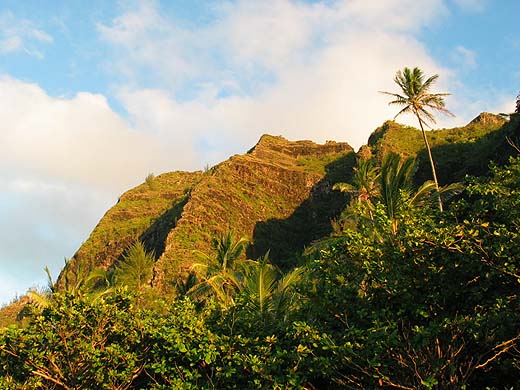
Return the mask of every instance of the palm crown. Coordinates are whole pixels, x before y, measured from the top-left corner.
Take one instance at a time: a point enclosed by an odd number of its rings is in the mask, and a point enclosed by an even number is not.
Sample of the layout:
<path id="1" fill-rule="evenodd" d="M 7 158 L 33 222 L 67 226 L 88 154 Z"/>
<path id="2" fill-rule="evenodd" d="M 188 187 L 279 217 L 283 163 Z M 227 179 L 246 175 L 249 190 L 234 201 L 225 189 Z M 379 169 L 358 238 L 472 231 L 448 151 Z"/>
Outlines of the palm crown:
<path id="1" fill-rule="evenodd" d="M 400 115 L 406 113 L 411 113 L 417 116 L 421 124 L 436 123 L 434 116 L 427 110 L 428 108 L 453 116 L 453 114 L 445 108 L 444 97 L 451 95 L 447 93 L 428 93 L 431 87 L 439 76 L 436 74 L 424 81 L 424 74 L 421 69 L 416 67 L 412 70 L 406 66 L 403 71 L 398 71 L 394 79 L 395 83 L 400 87 L 402 94 L 386 92 L 381 92 L 396 98 L 388 104 L 392 105 L 405 106 L 395 115 L 394 119 Z"/>

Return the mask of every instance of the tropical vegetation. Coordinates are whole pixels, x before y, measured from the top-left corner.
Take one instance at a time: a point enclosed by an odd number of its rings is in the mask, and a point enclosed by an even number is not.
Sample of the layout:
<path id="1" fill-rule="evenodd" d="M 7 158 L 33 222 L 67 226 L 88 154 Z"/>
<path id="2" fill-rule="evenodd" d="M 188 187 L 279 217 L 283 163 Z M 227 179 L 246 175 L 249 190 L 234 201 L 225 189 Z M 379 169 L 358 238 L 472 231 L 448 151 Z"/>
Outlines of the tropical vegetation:
<path id="1" fill-rule="evenodd" d="M 507 162 L 502 155 L 478 176 L 467 175 L 455 183 L 438 186 L 432 181 L 417 183 L 418 160 L 387 151 L 383 158 L 359 152 L 349 179 L 332 186 L 337 193 L 343 192 L 350 199 L 333 224 L 333 233 L 313 242 L 294 262 L 298 265 L 282 269 L 269 250 L 256 258 L 248 250 L 252 243 L 232 230 L 216 235 L 204 249 L 192 254 L 200 260 L 184 270 L 166 293 L 154 288 L 154 252 L 138 237 L 123 249 L 117 262 L 105 270 L 81 271 L 57 284 L 49 277 L 49 290 L 30 293 L 18 321 L 0 328 L 0 389 L 8 389 L 333 389 L 470 389 L 511 390 L 519 387 L 520 364 L 520 157 L 514 134 L 520 131 L 518 114 L 511 114 L 506 145 L 510 156 Z M 153 179 L 159 189 L 161 177 Z M 440 196 L 444 209 L 437 207 Z"/>

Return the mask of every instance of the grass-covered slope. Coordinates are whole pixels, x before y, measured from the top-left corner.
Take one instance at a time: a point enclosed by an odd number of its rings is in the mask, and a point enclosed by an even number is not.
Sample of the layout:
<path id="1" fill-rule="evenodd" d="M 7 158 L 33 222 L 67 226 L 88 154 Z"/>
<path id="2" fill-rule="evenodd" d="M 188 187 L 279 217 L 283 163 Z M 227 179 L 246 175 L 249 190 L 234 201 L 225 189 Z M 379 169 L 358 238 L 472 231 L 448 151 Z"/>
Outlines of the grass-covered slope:
<path id="1" fill-rule="evenodd" d="M 205 172 L 174 172 L 161 175 L 123 194 L 117 204 L 106 213 L 87 240 L 68 263 L 59 278 L 58 287 L 73 286 L 78 277 L 83 277 L 94 268 L 109 269 L 113 267 L 132 243 L 140 239 L 148 250 L 153 250 L 157 259 L 154 275 L 154 284 L 166 288 L 197 259 L 192 251 L 210 252 L 211 238 L 232 230 L 238 236 L 246 236 L 252 244 L 247 255 L 251 257 L 258 257 L 270 249 L 273 261 L 286 266 L 310 241 L 330 233 L 330 220 L 342 210 L 345 200 L 343 195 L 331 189 L 334 182 L 345 180 L 354 163 L 354 151 L 348 144 L 332 142 L 321 145 L 308 141 L 290 142 L 283 138 L 265 135 L 246 155 L 237 155 Z"/>
<path id="2" fill-rule="evenodd" d="M 85 276 L 90 270 L 97 268 L 108 269 L 117 261 L 128 247 L 138 239 L 144 241 L 148 249 L 158 253 L 164 249 L 164 240 L 169 230 L 174 227 L 181 214 L 182 208 L 188 197 L 191 189 L 201 178 L 203 172 L 171 172 L 147 179 L 145 183 L 124 193 L 117 202 L 102 218 L 89 237 L 67 264 L 58 280 L 58 286 L 62 288 L 66 286 L 75 284 L 77 277 Z"/>
<path id="3" fill-rule="evenodd" d="M 252 258 L 259 257 L 270 249 L 272 261 L 285 266 L 312 240 L 330 232 L 330 219 L 341 211 L 345 200 L 341 194 L 331 190 L 333 182 L 343 179 L 335 168 L 342 164 L 350 164 L 350 168 L 340 169 L 344 173 L 350 171 L 354 161 L 354 151 L 348 144 L 331 142 L 321 145 L 308 141 L 291 142 L 279 137 L 264 135 L 254 148 L 244 155 L 237 155 L 211 169 L 193 189 L 178 224 L 167 237 L 166 249 L 156 264 L 154 284 L 164 288 L 198 258 L 192 253 L 194 249 L 209 253 L 211 238 L 233 229 L 237 237 L 246 236 L 251 242 L 247 255 Z"/>
<path id="4" fill-rule="evenodd" d="M 137 240 L 143 241 L 148 250 L 153 250 L 157 259 L 154 274 L 153 284 L 166 289 L 181 274 L 186 272 L 197 259 L 192 251 L 210 252 L 211 239 L 233 229 L 236 237 L 245 236 L 251 241 L 246 256 L 256 259 L 270 250 L 272 262 L 288 269 L 295 264 L 302 249 L 312 241 L 330 234 L 330 220 L 339 214 L 345 204 L 345 195 L 331 189 L 334 182 L 349 181 L 356 155 L 348 144 L 331 142 L 321 145 L 308 141 L 292 142 L 280 137 L 266 135 L 245 155 L 236 155 L 205 172 L 174 172 L 158 176 L 125 193 L 114 207 L 109 210 L 60 275 L 59 286 L 74 282 L 77 275 L 83 275 L 95 268 L 109 269 L 120 259 L 126 248 Z M 510 122 L 497 115 L 483 113 L 465 127 L 427 131 L 441 184 L 459 181 L 467 174 L 480 175 L 487 172 L 490 159 L 503 163 L 514 150 L 507 139 L 519 145 L 520 115 L 512 115 Z M 418 168 L 414 178 L 418 184 L 430 179 L 430 168 L 421 133 L 418 129 L 388 121 L 375 131 L 357 156 L 373 156 L 380 161 L 389 152 L 418 157 Z"/>
<path id="5" fill-rule="evenodd" d="M 490 159 L 505 164 L 507 157 L 514 151 L 505 138 L 516 139 L 519 133 L 519 117 L 512 116 L 510 122 L 499 116 L 483 112 L 467 125 L 463 127 L 428 131 L 426 133 L 432 150 L 432 154 L 437 168 L 440 183 L 445 184 L 461 180 L 466 174 L 477 175 L 486 174 Z M 394 152 L 406 157 L 411 156 L 418 158 L 418 167 L 415 179 L 418 184 L 431 179 L 431 170 L 420 130 L 391 121 L 387 121 L 370 136 L 368 143 L 369 150 L 380 162 L 387 153 Z"/>

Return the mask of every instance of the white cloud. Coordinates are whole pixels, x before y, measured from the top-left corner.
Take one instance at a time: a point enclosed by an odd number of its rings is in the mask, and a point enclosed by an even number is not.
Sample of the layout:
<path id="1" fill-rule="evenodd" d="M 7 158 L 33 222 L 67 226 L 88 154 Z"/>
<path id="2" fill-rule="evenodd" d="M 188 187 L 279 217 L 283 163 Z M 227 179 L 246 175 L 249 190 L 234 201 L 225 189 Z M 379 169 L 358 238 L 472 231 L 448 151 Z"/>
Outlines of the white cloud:
<path id="1" fill-rule="evenodd" d="M 15 167 L 18 174 L 41 177 L 53 180 L 72 182 L 113 191 L 115 189 L 119 190 L 135 182 L 136 178 L 142 177 L 151 169 L 167 169 L 172 162 L 161 141 L 134 130 L 110 108 L 104 96 L 90 93 L 78 93 L 71 99 L 49 97 L 38 85 L 29 84 L 7 77 L 0 77 L 0 131 L 4 140 L 0 145 L 0 157 L 4 165 Z"/>
<path id="2" fill-rule="evenodd" d="M 5 11 L 0 14 L 0 54 L 5 54 L 19 51 L 23 51 L 32 56 L 42 59 L 43 55 L 41 51 L 36 48 L 39 44 L 48 44 L 53 42 L 52 36 L 35 26 L 33 22 L 29 20 L 16 18 L 10 11 Z"/>
<path id="3" fill-rule="evenodd" d="M 377 91 L 394 89 L 392 79 L 396 70 L 406 66 L 419 66 L 429 73 L 449 73 L 439 67 L 412 34 L 448 11 L 441 0 L 418 4 L 411 0 L 397 0 L 382 2 L 369 2 L 357 0 L 310 4 L 296 1 L 277 0 L 272 2 L 239 1 L 216 6 L 216 20 L 197 29 L 181 28 L 179 24 L 162 16 L 155 3 L 143 3 L 118 17 L 108 26 L 99 25 L 100 34 L 113 45 L 118 58 L 114 70 L 119 72 L 132 65 L 134 71 L 128 71 L 127 87 L 119 88 L 118 97 L 138 129 L 152 129 L 163 134 L 188 134 L 208 148 L 222 148 L 214 157 L 224 158 L 230 153 L 247 150 L 264 131 L 280 134 L 290 138 L 307 138 L 319 141 L 330 139 L 346 140 L 356 147 L 366 142 L 369 134 L 395 112 L 387 106 L 387 99 Z M 146 80 L 136 74 L 136 65 L 146 68 Z M 187 95 L 185 85 L 191 88 Z"/>
<path id="4" fill-rule="evenodd" d="M 102 38 L 113 45 L 114 55 L 109 61 L 115 75 L 125 75 L 128 83 L 136 85 L 152 81 L 164 88 L 174 89 L 176 95 L 182 95 L 184 85 L 189 84 L 190 89 L 210 83 L 215 84 L 219 88 L 230 84 L 238 88 L 231 92 L 251 94 L 254 89 L 262 89 L 264 83 L 277 80 L 278 72 L 295 65 L 306 62 L 324 47 L 338 43 L 347 37 L 353 38 L 366 32 L 383 31 L 396 33 L 415 31 L 448 11 L 441 0 L 435 0 L 419 4 L 413 0 L 394 0 L 382 2 L 347 0 L 311 4 L 298 1 L 274 0 L 269 2 L 240 0 L 213 4 L 214 18 L 210 23 L 193 28 L 185 27 L 177 20 L 165 17 L 155 2 L 139 2 L 137 7 L 129 9 L 107 25 L 99 24 L 98 29 Z"/>
<path id="5" fill-rule="evenodd" d="M 154 136 L 136 131 L 110 108 L 104 96 L 87 93 L 79 93 L 71 99 L 53 98 L 39 87 L 3 75 L 0 79 L 0 131 L 2 138 L 0 145 L 0 267 L 4 279 L 17 281 L 17 286 L 8 285 L 12 295 L 21 294 L 36 281 L 45 281 L 43 267 L 48 264 L 55 277 L 63 265 L 63 257 L 70 257 L 88 235 L 104 212 L 114 203 L 122 192 L 144 180 L 146 173 L 168 171 L 193 161 L 190 155 L 191 146 L 184 144 L 181 150 Z M 0 290 L 0 299 L 8 293 Z M 177 165 L 176 158 L 181 158 L 182 162 Z"/>
<path id="6" fill-rule="evenodd" d="M 377 91 L 395 89 L 392 79 L 396 71 L 404 66 L 420 66 L 428 73 L 450 74 L 447 70 L 440 68 L 412 34 L 448 11 L 440 0 L 420 4 L 411 0 L 396 0 L 381 2 L 367 2 L 358 0 L 311 4 L 286 0 L 277 0 L 272 2 L 235 1 L 217 7 L 215 21 L 196 29 L 180 28 L 179 24 L 162 16 L 155 3 L 144 3 L 116 18 L 107 26 L 99 25 L 100 35 L 114 45 L 119 62 L 114 65 L 114 72 L 125 72 L 127 67 L 138 65 L 147 69 L 145 82 L 135 71 L 127 80 L 129 86 L 119 89 L 118 96 L 136 128 L 153 130 L 180 139 L 189 133 L 194 144 L 203 144 L 211 162 L 248 149 L 265 132 L 280 134 L 293 139 L 306 138 L 321 142 L 328 139 L 345 140 L 357 147 L 366 142 L 370 133 L 386 119 L 393 117 L 394 110 L 387 106 L 387 99 Z M 151 74 L 160 75 L 161 80 L 150 87 Z M 190 94 L 186 96 L 185 85 L 190 86 Z"/>

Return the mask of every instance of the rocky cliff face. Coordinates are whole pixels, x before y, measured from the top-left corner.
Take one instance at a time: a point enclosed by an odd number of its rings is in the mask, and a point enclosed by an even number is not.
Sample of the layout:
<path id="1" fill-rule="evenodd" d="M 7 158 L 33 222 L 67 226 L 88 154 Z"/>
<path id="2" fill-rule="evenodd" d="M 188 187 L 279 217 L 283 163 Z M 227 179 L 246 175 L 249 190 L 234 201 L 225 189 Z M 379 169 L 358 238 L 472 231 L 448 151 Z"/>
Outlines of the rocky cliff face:
<path id="1" fill-rule="evenodd" d="M 264 135 L 254 148 L 244 155 L 237 155 L 205 172 L 175 172 L 161 175 L 124 194 L 116 205 L 106 213 L 87 241 L 79 249 L 60 276 L 58 284 L 62 287 L 94 268 L 110 269 L 120 259 L 126 248 L 137 240 L 141 240 L 149 250 L 154 250 L 157 260 L 154 272 L 153 284 L 162 290 L 168 290 L 169 283 L 188 270 L 195 260 L 194 249 L 209 253 L 211 238 L 233 229 L 237 237 L 246 236 L 251 242 L 247 255 L 255 259 L 270 249 L 272 261 L 282 266 L 293 265 L 304 246 L 330 232 L 330 220 L 342 210 L 346 201 L 344 195 L 330 189 L 335 182 L 347 179 L 355 160 L 355 153 L 348 144 L 331 142 L 321 145 L 308 141 L 291 142 L 279 137 Z"/>

